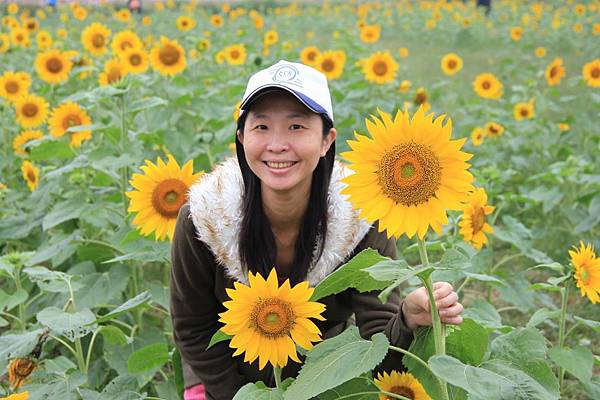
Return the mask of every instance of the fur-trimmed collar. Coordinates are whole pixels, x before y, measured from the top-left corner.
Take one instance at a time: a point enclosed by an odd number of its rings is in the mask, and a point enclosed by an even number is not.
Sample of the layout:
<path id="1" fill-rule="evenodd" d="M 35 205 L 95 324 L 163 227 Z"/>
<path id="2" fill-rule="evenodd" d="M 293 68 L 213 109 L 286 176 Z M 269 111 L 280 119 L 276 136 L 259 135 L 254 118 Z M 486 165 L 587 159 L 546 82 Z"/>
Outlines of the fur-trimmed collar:
<path id="1" fill-rule="evenodd" d="M 189 199 L 191 217 L 196 228 L 197 238 L 207 244 L 215 256 L 217 261 L 225 267 L 229 276 L 243 283 L 248 283 L 248 278 L 241 265 L 238 249 L 239 234 L 242 217 L 243 182 L 237 159 L 231 157 L 219 165 L 190 188 Z M 340 180 L 352 172 L 336 160 L 329 189 L 328 204 L 328 218 L 327 235 L 322 254 L 315 264 L 314 258 L 307 276 L 310 285 L 315 286 L 334 270 L 348 257 L 370 229 L 370 225 L 363 219 L 359 218 L 358 214 L 340 191 L 346 186 Z"/>

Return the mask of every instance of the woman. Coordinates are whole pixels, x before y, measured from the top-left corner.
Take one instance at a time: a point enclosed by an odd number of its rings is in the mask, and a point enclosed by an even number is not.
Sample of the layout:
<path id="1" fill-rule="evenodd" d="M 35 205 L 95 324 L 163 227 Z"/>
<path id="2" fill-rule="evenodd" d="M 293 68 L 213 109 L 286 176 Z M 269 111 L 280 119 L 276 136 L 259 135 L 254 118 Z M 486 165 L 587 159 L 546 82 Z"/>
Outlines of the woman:
<path id="1" fill-rule="evenodd" d="M 221 304 L 229 299 L 224 289 L 233 287 L 233 281 L 247 282 L 248 271 L 266 276 L 274 265 L 281 283 L 287 278 L 294 284 L 307 279 L 313 287 L 357 253 L 366 248 L 374 248 L 385 256 L 396 258 L 396 242 L 362 220 L 340 192 L 343 186 L 340 180 L 349 172 L 338 162 L 334 161 L 336 131 L 333 127 L 333 112 L 326 77 L 311 67 L 296 63 L 281 61 L 250 77 L 241 105 L 236 142 L 237 159 L 227 160 L 190 189 L 189 203 L 180 209 L 172 247 L 171 307 L 175 341 L 185 361 L 186 399 L 230 400 L 245 383 L 259 381 L 274 386 L 273 370 L 269 367 L 259 370 L 257 363 L 244 363 L 242 357 L 232 357 L 233 352 L 224 341 L 206 350 L 212 335 L 220 328 L 217 314 L 226 310 Z M 369 338 L 377 332 L 384 332 L 392 344 L 405 348 L 410 345 L 415 327 L 431 324 L 428 299 L 424 287 L 412 292 L 401 303 L 396 292 L 383 305 L 375 292 L 360 293 L 353 289 L 321 299 L 326 306 L 325 321 L 316 321 L 325 339 L 337 335 L 354 322 L 364 338 Z M 441 281 L 435 285 L 435 297 L 444 323 L 460 324 L 462 308 L 450 284 Z M 386 370 L 403 368 L 398 354 L 389 354 L 379 367 Z M 301 367 L 292 361 L 282 372 L 282 378 L 296 375 Z"/>

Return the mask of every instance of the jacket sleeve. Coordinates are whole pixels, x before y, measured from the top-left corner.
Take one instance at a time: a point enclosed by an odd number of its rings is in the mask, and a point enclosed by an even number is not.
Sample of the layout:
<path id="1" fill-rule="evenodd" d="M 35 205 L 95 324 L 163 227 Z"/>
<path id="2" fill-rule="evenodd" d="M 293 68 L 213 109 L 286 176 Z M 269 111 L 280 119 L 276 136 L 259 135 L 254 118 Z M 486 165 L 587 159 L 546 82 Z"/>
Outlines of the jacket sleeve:
<path id="1" fill-rule="evenodd" d="M 207 350 L 210 339 L 219 328 L 218 313 L 224 310 L 214 294 L 215 264 L 214 257 L 206 245 L 195 237 L 196 231 L 190 216 L 188 204 L 180 208 L 171 250 L 172 263 L 170 287 L 171 291 L 171 315 L 174 332 L 174 340 L 184 359 L 204 385 L 209 399 L 222 400 L 230 400 L 234 395 L 247 381 L 238 371 L 236 362 L 232 357 L 233 352 L 224 341 Z"/>
<path id="2" fill-rule="evenodd" d="M 352 308 L 355 314 L 356 322 L 362 337 L 369 339 L 376 333 L 381 332 L 385 334 L 392 345 L 406 349 L 410 346 L 413 338 L 413 331 L 407 327 L 402 314 L 402 303 L 398 290 L 393 290 L 385 304 L 379 300 L 377 291 L 361 293 L 352 288 Z M 372 248 L 376 250 L 382 255 L 397 260 L 396 239 L 387 239 L 386 233 L 379 233 L 375 224 L 365 238 L 357 248 L 357 252 L 367 248 Z M 403 355 L 394 351 L 390 351 L 377 370 L 389 371 L 393 369 L 399 371 L 404 369 L 401 360 Z"/>

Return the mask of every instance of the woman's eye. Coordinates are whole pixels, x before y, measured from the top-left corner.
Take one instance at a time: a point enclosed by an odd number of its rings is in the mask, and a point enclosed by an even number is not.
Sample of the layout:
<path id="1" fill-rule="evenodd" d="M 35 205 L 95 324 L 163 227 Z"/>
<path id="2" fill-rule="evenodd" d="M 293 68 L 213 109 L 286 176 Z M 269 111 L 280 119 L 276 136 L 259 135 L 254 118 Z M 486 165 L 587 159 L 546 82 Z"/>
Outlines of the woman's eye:
<path id="1" fill-rule="evenodd" d="M 302 125 L 298 124 L 293 124 L 289 127 L 293 130 L 302 129 Z"/>
<path id="2" fill-rule="evenodd" d="M 253 129 L 256 130 L 264 130 L 269 128 L 265 125 L 258 125 Z"/>

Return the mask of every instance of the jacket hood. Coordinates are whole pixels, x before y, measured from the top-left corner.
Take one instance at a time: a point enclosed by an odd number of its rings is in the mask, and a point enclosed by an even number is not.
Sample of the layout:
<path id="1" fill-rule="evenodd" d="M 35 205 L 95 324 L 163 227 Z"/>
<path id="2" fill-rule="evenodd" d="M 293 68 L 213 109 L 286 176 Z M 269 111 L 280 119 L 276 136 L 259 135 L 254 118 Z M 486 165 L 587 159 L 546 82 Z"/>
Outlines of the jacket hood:
<path id="1" fill-rule="evenodd" d="M 224 266 L 228 276 L 243 283 L 248 283 L 247 275 L 241 265 L 238 246 L 242 215 L 243 178 L 236 158 L 229 158 L 219 165 L 210 173 L 205 175 L 190 188 L 189 195 L 190 212 L 196 231 L 197 238 L 209 246 L 217 261 Z M 315 286 L 340 265 L 353 251 L 369 230 L 371 226 L 354 211 L 346 196 L 339 192 L 347 185 L 339 181 L 353 172 L 336 160 L 329 187 L 327 235 L 322 254 L 318 260 L 314 259 L 318 248 L 314 250 L 312 263 L 308 271 L 307 278 L 311 286 Z"/>

